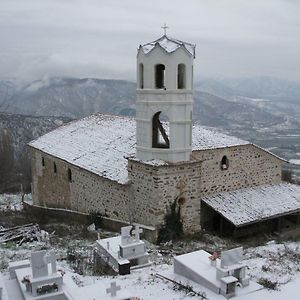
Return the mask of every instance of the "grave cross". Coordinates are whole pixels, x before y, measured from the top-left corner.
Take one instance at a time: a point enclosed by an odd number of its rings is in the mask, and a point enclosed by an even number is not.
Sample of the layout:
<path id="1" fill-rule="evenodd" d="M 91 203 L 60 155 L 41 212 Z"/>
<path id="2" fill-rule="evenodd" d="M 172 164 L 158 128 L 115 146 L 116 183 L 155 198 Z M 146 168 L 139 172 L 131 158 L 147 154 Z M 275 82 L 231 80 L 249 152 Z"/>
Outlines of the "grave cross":
<path id="1" fill-rule="evenodd" d="M 167 28 L 168 30 L 169 28 L 165 23 L 164 26 L 160 27 L 164 30 L 164 34 L 166 37 L 167 32 Z"/>
<path id="2" fill-rule="evenodd" d="M 135 236 L 135 240 L 136 242 L 140 241 L 140 233 L 144 232 L 143 231 L 143 229 L 138 226 L 140 225 L 136 225 L 134 230 L 132 231 Z"/>
<path id="3" fill-rule="evenodd" d="M 56 263 L 56 255 L 54 251 L 52 250 L 49 254 L 49 260 L 51 264 L 51 268 L 52 274 L 55 274 L 57 272 Z"/>
<path id="4" fill-rule="evenodd" d="M 112 298 L 113 297 L 117 295 L 117 291 L 121 290 L 121 287 L 116 285 L 116 282 L 115 281 L 110 283 L 110 288 L 107 288 L 106 290 L 106 294 L 111 294 Z"/>

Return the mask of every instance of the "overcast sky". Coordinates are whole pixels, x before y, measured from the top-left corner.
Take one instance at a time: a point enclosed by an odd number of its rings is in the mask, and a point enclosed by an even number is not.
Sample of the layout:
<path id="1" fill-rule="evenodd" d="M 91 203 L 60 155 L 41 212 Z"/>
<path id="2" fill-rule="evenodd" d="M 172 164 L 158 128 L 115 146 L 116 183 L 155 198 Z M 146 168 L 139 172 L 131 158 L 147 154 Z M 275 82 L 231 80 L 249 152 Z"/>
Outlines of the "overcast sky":
<path id="1" fill-rule="evenodd" d="M 147 1 L 141 0 L 0 0 L 0 78 L 20 78 L 30 80 L 51 76 L 60 76 L 135 79 L 135 67 L 136 51 L 138 46 L 158 38 L 163 34 L 162 25 L 166 22 L 169 27 L 168 35 L 197 45 L 196 51 L 195 70 L 196 76 L 245 77 L 267 75 L 300 81 L 300 0 L 151 0 Z"/>

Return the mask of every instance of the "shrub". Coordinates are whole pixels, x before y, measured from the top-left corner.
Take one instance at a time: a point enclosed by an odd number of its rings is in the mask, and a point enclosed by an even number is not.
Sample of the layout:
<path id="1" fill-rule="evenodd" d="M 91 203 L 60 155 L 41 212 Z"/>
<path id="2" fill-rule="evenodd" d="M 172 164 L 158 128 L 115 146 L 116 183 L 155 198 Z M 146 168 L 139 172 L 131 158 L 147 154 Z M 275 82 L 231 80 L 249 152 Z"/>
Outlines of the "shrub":
<path id="1" fill-rule="evenodd" d="M 278 282 L 274 281 L 276 282 L 273 282 L 270 280 L 266 278 L 260 278 L 258 281 L 258 283 L 268 289 L 275 290 L 276 290 L 278 286 Z"/>
<path id="2" fill-rule="evenodd" d="M 169 212 L 165 215 L 164 219 L 165 221 L 164 225 L 160 228 L 157 242 L 159 243 L 163 242 L 180 238 L 183 234 L 183 224 L 181 218 L 181 209 L 176 197 L 175 201 L 170 205 L 170 207 Z"/>

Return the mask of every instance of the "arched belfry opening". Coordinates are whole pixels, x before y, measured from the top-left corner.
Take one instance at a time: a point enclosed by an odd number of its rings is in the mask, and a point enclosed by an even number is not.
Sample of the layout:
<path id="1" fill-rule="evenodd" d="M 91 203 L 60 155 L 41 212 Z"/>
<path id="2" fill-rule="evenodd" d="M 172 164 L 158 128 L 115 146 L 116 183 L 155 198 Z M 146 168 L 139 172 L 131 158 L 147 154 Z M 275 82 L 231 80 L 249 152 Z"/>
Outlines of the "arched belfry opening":
<path id="1" fill-rule="evenodd" d="M 142 89 L 144 88 L 144 67 L 143 63 L 140 63 L 139 66 L 139 88 Z"/>
<path id="2" fill-rule="evenodd" d="M 161 114 L 161 110 L 160 112 L 155 113 L 152 119 L 152 148 L 170 148 L 169 133 L 169 123 L 167 118 L 165 115 Z"/>
<path id="3" fill-rule="evenodd" d="M 163 64 L 159 64 L 155 65 L 155 88 L 157 89 L 161 89 L 165 88 L 165 65 Z"/>
<path id="4" fill-rule="evenodd" d="M 179 64 L 178 63 L 177 78 L 177 85 L 178 89 L 186 89 L 186 68 L 185 64 L 181 64 L 183 63 Z"/>

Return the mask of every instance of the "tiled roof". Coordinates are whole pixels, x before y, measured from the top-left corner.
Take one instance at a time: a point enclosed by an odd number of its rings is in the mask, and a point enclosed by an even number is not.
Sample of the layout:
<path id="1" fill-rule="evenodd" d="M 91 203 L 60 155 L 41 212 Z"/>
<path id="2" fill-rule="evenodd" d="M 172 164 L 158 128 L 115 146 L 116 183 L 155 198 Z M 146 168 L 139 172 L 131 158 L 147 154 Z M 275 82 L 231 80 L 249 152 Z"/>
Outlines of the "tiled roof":
<path id="1" fill-rule="evenodd" d="M 140 48 L 142 48 L 145 54 L 149 53 L 156 45 L 158 45 L 163 48 L 166 52 L 171 53 L 175 51 L 179 48 L 182 47 L 186 49 L 194 58 L 195 56 L 195 45 L 190 43 L 185 42 L 175 39 L 169 37 L 165 35 L 162 36 L 162 37 L 156 40 L 151 42 L 144 45 L 141 45 Z"/>
<path id="2" fill-rule="evenodd" d="M 123 184 L 128 181 L 127 166 L 127 161 L 126 157 L 134 156 L 136 143 L 135 135 L 136 131 L 135 126 L 135 119 L 110 115 L 105 115 L 98 113 L 76 121 L 71 122 L 52 131 L 44 135 L 29 143 L 30 146 L 82 168 L 94 173 Z M 193 129 L 193 150 L 201 150 L 240 145 L 249 143 L 240 139 L 222 134 L 207 128 L 195 125 Z"/>
<path id="3" fill-rule="evenodd" d="M 221 193 L 202 198 L 204 202 L 236 226 L 241 226 L 286 214 L 300 211 L 300 186 L 286 183 L 275 185 L 268 185 L 242 189 L 228 192 Z"/>

